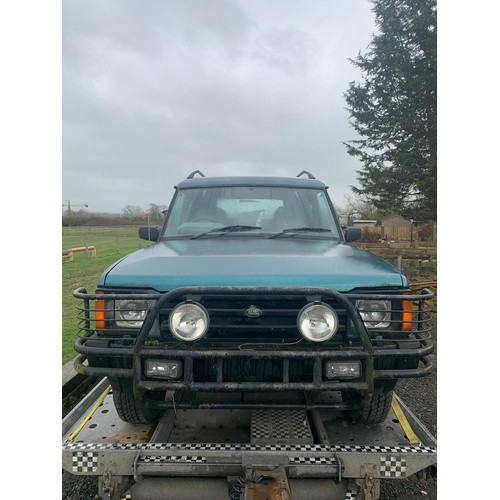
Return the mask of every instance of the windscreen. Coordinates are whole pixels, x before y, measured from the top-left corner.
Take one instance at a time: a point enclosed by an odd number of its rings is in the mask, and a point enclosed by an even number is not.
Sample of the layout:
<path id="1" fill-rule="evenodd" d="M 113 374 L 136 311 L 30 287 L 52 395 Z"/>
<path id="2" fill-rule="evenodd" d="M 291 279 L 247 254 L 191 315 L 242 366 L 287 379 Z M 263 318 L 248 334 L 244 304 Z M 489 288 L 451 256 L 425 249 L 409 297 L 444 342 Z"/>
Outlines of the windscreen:
<path id="1" fill-rule="evenodd" d="M 324 190 L 314 189 L 271 186 L 227 186 L 219 187 L 179 189 L 171 205 L 164 236 L 169 238 L 197 236 L 208 233 L 215 234 L 222 232 L 250 236 L 254 235 L 263 236 L 294 235 L 300 237 L 308 237 L 332 239 L 339 239 L 339 230 L 336 224 L 330 203 Z"/>

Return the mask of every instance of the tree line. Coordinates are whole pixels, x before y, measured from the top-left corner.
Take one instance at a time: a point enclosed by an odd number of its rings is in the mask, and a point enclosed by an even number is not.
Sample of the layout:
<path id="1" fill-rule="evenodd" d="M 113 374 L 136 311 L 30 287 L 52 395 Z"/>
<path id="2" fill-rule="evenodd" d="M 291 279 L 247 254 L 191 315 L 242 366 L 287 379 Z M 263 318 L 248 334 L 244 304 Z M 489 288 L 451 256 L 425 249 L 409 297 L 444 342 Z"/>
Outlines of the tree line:
<path id="1" fill-rule="evenodd" d="M 166 206 L 150 203 L 149 208 L 145 210 L 138 206 L 126 205 L 119 214 L 105 213 L 94 213 L 83 209 L 76 211 L 72 210 L 68 212 L 63 213 L 62 218 L 62 227 L 75 226 L 109 226 L 139 224 L 160 224 L 163 220 L 165 212 L 167 208 Z"/>

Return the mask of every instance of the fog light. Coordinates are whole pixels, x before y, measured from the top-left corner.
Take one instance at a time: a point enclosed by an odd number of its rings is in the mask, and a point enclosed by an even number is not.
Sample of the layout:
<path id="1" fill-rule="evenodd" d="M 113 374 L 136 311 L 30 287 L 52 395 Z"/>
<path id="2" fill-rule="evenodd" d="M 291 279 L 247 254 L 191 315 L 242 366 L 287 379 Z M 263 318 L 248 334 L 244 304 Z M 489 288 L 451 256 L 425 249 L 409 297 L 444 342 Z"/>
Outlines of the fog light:
<path id="1" fill-rule="evenodd" d="M 178 379 L 182 374 L 182 362 L 177 360 L 173 361 L 147 360 L 145 367 L 146 376 L 154 378 L 174 379 Z"/>
<path id="2" fill-rule="evenodd" d="M 326 378 L 330 379 L 339 378 L 357 378 L 361 376 L 361 361 L 348 361 L 342 362 L 326 361 Z"/>

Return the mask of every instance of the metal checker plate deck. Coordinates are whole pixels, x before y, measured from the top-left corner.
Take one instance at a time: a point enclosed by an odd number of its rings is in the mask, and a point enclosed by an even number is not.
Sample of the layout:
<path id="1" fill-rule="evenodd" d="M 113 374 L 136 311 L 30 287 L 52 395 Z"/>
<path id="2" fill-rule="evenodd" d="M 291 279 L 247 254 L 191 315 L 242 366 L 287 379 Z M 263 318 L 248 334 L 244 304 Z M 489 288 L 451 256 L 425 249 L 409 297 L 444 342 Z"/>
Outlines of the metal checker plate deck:
<path id="1" fill-rule="evenodd" d="M 305 412 L 301 410 L 280 411 L 264 410 L 253 410 L 251 420 L 251 444 L 285 444 L 291 442 L 298 444 L 312 444 L 314 441 L 311 429 Z"/>

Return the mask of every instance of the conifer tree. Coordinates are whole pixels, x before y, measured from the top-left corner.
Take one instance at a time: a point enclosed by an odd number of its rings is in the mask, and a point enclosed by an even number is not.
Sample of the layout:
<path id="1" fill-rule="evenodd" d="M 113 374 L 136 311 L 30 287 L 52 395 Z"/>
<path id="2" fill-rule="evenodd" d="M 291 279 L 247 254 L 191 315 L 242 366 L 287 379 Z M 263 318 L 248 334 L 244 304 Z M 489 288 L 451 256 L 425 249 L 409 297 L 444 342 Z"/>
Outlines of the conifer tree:
<path id="1" fill-rule="evenodd" d="M 359 138 L 344 143 L 349 154 L 359 159 L 363 167 L 358 172 L 359 187 L 352 186 L 353 191 L 372 203 L 384 213 L 397 213 L 416 220 L 436 220 L 437 184 L 437 13 L 435 0 L 372 0 L 377 30 L 366 52 L 350 60 L 362 72 L 363 82 L 351 82 L 345 96 L 351 123 Z"/>

